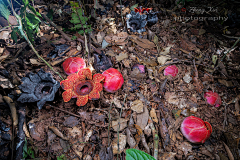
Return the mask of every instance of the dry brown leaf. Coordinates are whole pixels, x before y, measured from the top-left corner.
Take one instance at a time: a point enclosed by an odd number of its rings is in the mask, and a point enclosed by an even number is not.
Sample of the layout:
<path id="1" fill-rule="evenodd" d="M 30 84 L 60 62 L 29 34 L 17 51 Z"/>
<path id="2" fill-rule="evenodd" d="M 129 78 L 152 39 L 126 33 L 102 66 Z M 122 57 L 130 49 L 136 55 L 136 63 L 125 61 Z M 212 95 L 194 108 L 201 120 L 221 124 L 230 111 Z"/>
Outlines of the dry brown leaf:
<path id="1" fill-rule="evenodd" d="M 131 35 L 132 41 L 141 47 L 147 49 L 153 49 L 153 48 L 157 46 L 152 42 L 147 39 L 142 39 L 135 35 Z"/>
<path id="2" fill-rule="evenodd" d="M 98 32 L 97 37 L 96 35 L 97 39 L 97 43 L 102 43 L 103 39 L 105 35 L 105 33 L 103 32 Z"/>
<path id="3" fill-rule="evenodd" d="M 127 136 L 121 133 L 119 135 L 119 140 L 118 138 L 117 136 L 113 141 L 112 145 L 113 149 L 113 153 L 114 155 L 117 154 L 121 154 L 119 153 L 123 152 L 124 148 L 125 148 L 127 140 Z M 118 146 L 118 141 L 119 141 L 119 145 Z M 119 146 L 119 150 L 118 152 L 118 148 Z"/>
<path id="4" fill-rule="evenodd" d="M 117 33 L 116 35 L 109 35 L 104 38 L 107 43 L 119 45 L 124 45 L 128 42 L 125 42 L 125 41 L 128 36 L 127 32 L 119 32 L 121 33 Z"/>
<path id="5" fill-rule="evenodd" d="M 126 131 L 127 137 L 127 143 L 129 144 L 130 148 L 134 148 L 136 145 L 137 144 L 135 140 L 132 136 L 131 132 L 127 127 Z"/>
<path id="6" fill-rule="evenodd" d="M 4 89 L 10 88 L 14 88 L 13 84 L 6 78 L 0 75 L 0 86 Z"/>
<path id="7" fill-rule="evenodd" d="M 165 95 L 165 99 L 166 99 L 168 103 L 178 105 L 179 104 L 179 100 L 177 95 L 173 92 L 166 92 Z"/>
<path id="8" fill-rule="evenodd" d="M 181 42 L 180 46 L 181 46 L 182 49 L 189 51 L 197 50 L 197 49 L 196 45 L 189 41 L 183 40 L 185 39 L 180 38 Z"/>
<path id="9" fill-rule="evenodd" d="M 42 63 L 37 60 L 39 59 L 30 59 L 30 63 L 33 65 L 39 66 L 40 65 L 45 65 L 45 63 Z"/>
<path id="10" fill-rule="evenodd" d="M 138 113 L 142 113 L 143 111 L 143 105 L 142 101 L 138 100 L 134 100 L 136 101 L 132 102 L 131 107 L 132 110 Z"/>
<path id="11" fill-rule="evenodd" d="M 157 118 L 156 111 L 153 107 L 150 112 L 150 116 L 154 122 L 158 124 L 158 119 Z"/>
<path id="12" fill-rule="evenodd" d="M 58 128 L 57 128 L 53 126 L 49 126 L 49 130 L 50 128 L 56 135 L 65 140 L 68 140 L 68 138 L 63 135 L 62 132 L 59 131 Z"/>
<path id="13" fill-rule="evenodd" d="M 116 57 L 116 61 L 120 61 L 124 59 L 128 58 L 128 54 L 123 52 L 122 52 L 117 56 Z"/>
<path id="14" fill-rule="evenodd" d="M 195 60 L 194 62 L 194 67 L 195 77 L 193 79 L 193 84 L 195 87 L 195 88 L 199 94 L 202 94 L 203 90 L 203 85 L 200 79 L 199 78 L 197 68 L 195 64 Z"/>
<path id="15" fill-rule="evenodd" d="M 136 123 L 139 127 L 140 125 L 141 130 L 142 129 L 143 131 L 146 126 L 148 122 L 149 113 L 147 108 L 148 107 L 144 106 L 143 111 L 143 113 L 137 114 L 137 121 Z"/>
<path id="16" fill-rule="evenodd" d="M 136 145 L 134 148 L 138 145 L 141 139 L 141 135 L 143 134 L 141 127 L 136 124 L 134 126 L 137 130 L 137 134 L 135 135 Z"/>
<path id="17" fill-rule="evenodd" d="M 9 37 L 10 31 L 3 30 L 5 31 L 1 31 L 0 34 L 0 39 L 6 40 L 10 38 Z"/>
<path id="18" fill-rule="evenodd" d="M 120 121 L 119 120 L 119 119 L 115 121 L 112 121 L 112 125 L 111 125 L 115 132 L 116 131 L 117 132 L 119 127 L 119 132 L 120 131 L 121 131 L 127 127 L 127 121 L 129 120 L 122 118 L 120 118 Z M 119 122 L 120 122 L 120 128 L 119 126 Z"/>

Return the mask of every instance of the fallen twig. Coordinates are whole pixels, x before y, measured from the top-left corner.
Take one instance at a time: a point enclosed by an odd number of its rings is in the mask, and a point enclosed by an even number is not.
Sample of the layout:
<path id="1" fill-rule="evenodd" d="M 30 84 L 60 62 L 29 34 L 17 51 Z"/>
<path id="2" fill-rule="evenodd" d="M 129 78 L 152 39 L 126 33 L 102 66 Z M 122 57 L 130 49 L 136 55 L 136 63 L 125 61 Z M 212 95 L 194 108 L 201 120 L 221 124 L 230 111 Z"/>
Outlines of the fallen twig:
<path id="1" fill-rule="evenodd" d="M 62 30 L 60 30 L 58 26 L 48 18 L 45 14 L 41 14 L 42 16 L 43 17 L 55 28 L 61 33 L 66 40 L 71 41 L 71 38 L 65 34 Z"/>
<path id="2" fill-rule="evenodd" d="M 14 139 L 13 137 L 15 137 L 15 133 L 16 127 L 18 123 L 18 118 L 16 110 L 15 103 L 13 103 L 13 101 L 10 97 L 6 96 L 3 96 L 4 101 L 7 103 L 10 108 L 11 112 L 12 120 L 13 127 L 12 131 L 12 138 L 11 136 L 12 144 L 12 154 L 11 159 L 13 159 L 14 143 Z"/>
<path id="3" fill-rule="evenodd" d="M 155 127 L 151 118 L 150 116 L 149 118 L 149 124 L 152 131 L 153 136 L 154 140 L 154 158 L 157 160 L 158 158 L 158 150 L 159 138 L 158 133 Z"/>
<path id="4" fill-rule="evenodd" d="M 52 108 L 57 109 L 61 111 L 69 114 L 76 117 L 81 118 L 83 118 L 79 115 L 77 115 L 68 111 L 62 109 L 57 107 L 51 106 Z"/>
<path id="5" fill-rule="evenodd" d="M 113 101 L 110 105 L 108 119 L 109 119 L 108 130 L 108 147 L 110 143 L 110 138 L 109 134 L 110 130 L 111 116 L 110 112 L 111 114 L 111 112 Z"/>
<path id="6" fill-rule="evenodd" d="M 16 147 L 16 156 L 15 160 L 21 160 L 23 156 L 23 147 L 25 143 L 25 134 L 26 132 L 24 130 L 24 124 L 26 125 L 25 121 L 26 113 L 26 109 L 25 111 L 26 105 L 27 104 L 18 103 L 18 115 L 19 119 L 18 128 L 18 135 L 17 133 L 18 137 L 17 144 L 18 147 Z"/>
<path id="7" fill-rule="evenodd" d="M 124 99 L 121 109 L 119 119 L 118 125 L 117 136 L 118 138 L 117 143 L 118 149 L 118 153 L 120 152 L 119 147 L 119 135 L 120 123 L 120 119 L 122 115 L 122 112 L 123 108 L 127 95 L 126 93 Z M 118 160 L 118 156 L 119 154 L 117 154 L 117 160 Z"/>
<path id="8" fill-rule="evenodd" d="M 234 157 L 228 146 L 223 142 L 221 143 L 223 143 L 226 150 L 228 154 L 228 156 L 230 160 L 234 160 Z"/>

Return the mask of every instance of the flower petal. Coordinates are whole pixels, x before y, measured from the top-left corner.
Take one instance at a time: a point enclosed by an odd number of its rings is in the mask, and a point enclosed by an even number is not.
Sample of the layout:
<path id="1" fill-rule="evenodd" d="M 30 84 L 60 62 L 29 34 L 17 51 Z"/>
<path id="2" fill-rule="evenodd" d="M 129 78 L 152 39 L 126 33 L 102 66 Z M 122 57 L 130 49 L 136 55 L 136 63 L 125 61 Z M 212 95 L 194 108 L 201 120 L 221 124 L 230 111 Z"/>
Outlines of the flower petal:
<path id="1" fill-rule="evenodd" d="M 92 80 L 92 73 L 90 69 L 88 68 L 83 68 L 85 69 L 81 69 L 78 73 L 79 77 L 80 75 L 84 75 L 87 79 Z"/>
<path id="2" fill-rule="evenodd" d="M 62 95 L 64 102 L 66 102 L 71 101 L 69 100 L 73 97 L 73 93 L 71 89 L 67 90 L 62 93 Z"/>
<path id="3" fill-rule="evenodd" d="M 101 74 L 95 74 L 93 77 L 93 81 L 96 82 L 100 82 L 104 80 L 105 76 Z"/>
<path id="4" fill-rule="evenodd" d="M 83 95 L 85 96 L 78 96 L 77 99 L 76 105 L 79 106 L 84 106 L 88 101 L 88 95 Z"/>
<path id="5" fill-rule="evenodd" d="M 31 94 L 29 93 L 34 93 L 35 88 L 37 85 L 38 84 L 31 81 L 30 80 L 28 77 L 24 77 L 23 84 L 19 85 L 19 87 L 22 91 Z"/>
<path id="6" fill-rule="evenodd" d="M 99 92 L 103 90 L 103 87 L 101 83 L 94 83 L 94 88 L 93 86 L 92 92 Z"/>
<path id="7" fill-rule="evenodd" d="M 35 102 L 40 100 L 33 94 L 22 93 L 20 97 L 19 97 L 17 101 L 20 101 L 21 103 L 30 102 Z"/>
<path id="8" fill-rule="evenodd" d="M 73 85 L 75 82 L 76 81 L 77 81 L 79 77 L 78 74 L 74 73 L 74 74 L 69 75 L 66 80 L 61 81 L 60 83 L 61 87 L 65 90 L 72 89 Z"/>
<path id="9" fill-rule="evenodd" d="M 89 93 L 89 99 L 92 100 L 96 100 L 100 98 L 100 93 L 98 92 L 93 91 Z"/>

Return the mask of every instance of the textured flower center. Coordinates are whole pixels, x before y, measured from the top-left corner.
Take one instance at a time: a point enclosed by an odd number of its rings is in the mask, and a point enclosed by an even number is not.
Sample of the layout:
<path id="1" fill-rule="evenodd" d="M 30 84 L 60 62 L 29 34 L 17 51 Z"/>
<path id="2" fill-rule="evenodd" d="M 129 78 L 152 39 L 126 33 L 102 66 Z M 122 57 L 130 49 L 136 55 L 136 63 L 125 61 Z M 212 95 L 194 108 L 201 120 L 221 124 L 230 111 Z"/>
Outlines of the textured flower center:
<path id="1" fill-rule="evenodd" d="M 80 82 L 76 85 L 75 89 L 75 93 L 82 96 L 85 95 L 89 94 L 92 90 L 94 85 L 92 81 L 83 81 L 85 82 Z"/>
<path id="2" fill-rule="evenodd" d="M 140 24 L 139 20 L 135 20 L 131 19 L 129 20 L 130 22 L 130 26 L 135 30 L 141 29 L 140 28 Z"/>
<path id="3" fill-rule="evenodd" d="M 38 84 L 35 89 L 35 96 L 39 98 L 43 98 L 44 97 L 50 93 L 52 92 L 52 90 L 53 84 L 49 82 L 42 82 Z"/>
<path id="4" fill-rule="evenodd" d="M 45 94 L 45 93 L 48 94 L 51 90 L 52 87 L 48 86 L 44 86 L 41 91 L 41 92 Z"/>

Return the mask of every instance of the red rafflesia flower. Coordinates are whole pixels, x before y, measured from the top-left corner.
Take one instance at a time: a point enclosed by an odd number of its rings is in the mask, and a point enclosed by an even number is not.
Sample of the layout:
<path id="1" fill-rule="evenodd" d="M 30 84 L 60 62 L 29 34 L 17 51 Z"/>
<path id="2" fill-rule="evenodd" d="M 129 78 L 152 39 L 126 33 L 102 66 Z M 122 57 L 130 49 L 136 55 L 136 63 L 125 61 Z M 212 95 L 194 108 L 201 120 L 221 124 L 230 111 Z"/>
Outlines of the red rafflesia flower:
<path id="1" fill-rule="evenodd" d="M 220 96 L 215 92 L 209 91 L 207 91 L 204 95 L 204 96 L 207 100 L 208 104 L 213 105 L 211 106 L 219 107 L 222 103 Z"/>
<path id="2" fill-rule="evenodd" d="M 134 10 L 137 14 L 138 11 L 140 14 L 144 13 L 144 11 L 148 12 L 153 9 L 151 8 L 142 8 L 142 6 L 138 7 L 140 8 L 134 8 Z"/>
<path id="3" fill-rule="evenodd" d="M 117 90 L 121 88 L 121 87 L 124 82 L 123 76 L 122 75 L 117 69 L 111 68 L 107 70 L 102 73 L 105 77 L 105 81 L 103 85 L 106 91 L 112 93 L 116 92 Z"/>
<path id="4" fill-rule="evenodd" d="M 78 57 L 69 57 L 71 58 L 67 58 L 63 63 L 63 68 L 66 74 L 69 75 L 73 73 L 75 73 L 79 71 L 81 69 L 85 68 L 86 66 L 85 62 L 82 58 Z"/>
<path id="5" fill-rule="evenodd" d="M 64 90 L 65 90 L 62 95 L 64 102 L 68 102 L 71 98 L 77 98 L 76 106 L 84 106 L 88 101 L 89 100 L 95 100 L 100 98 L 100 93 L 98 92 L 102 91 L 103 88 L 101 83 L 100 82 L 104 80 L 104 76 L 101 74 L 95 74 L 92 78 L 92 74 L 90 69 L 88 68 L 83 68 L 85 69 L 81 69 L 78 73 L 74 73 L 68 76 L 66 80 L 61 81 L 60 85 L 61 85 Z"/>
<path id="6" fill-rule="evenodd" d="M 189 140 L 190 142 L 195 143 L 204 143 L 210 136 L 212 132 L 212 128 L 210 124 L 211 123 L 205 122 L 201 119 L 197 117 L 191 116 L 186 118 L 185 118 L 181 125 L 181 131 L 185 138 Z"/>
<path id="7" fill-rule="evenodd" d="M 166 67 L 164 71 L 164 75 L 172 75 L 170 76 L 175 77 L 176 76 L 178 72 L 178 68 L 174 65 L 169 65 L 171 66 Z"/>

